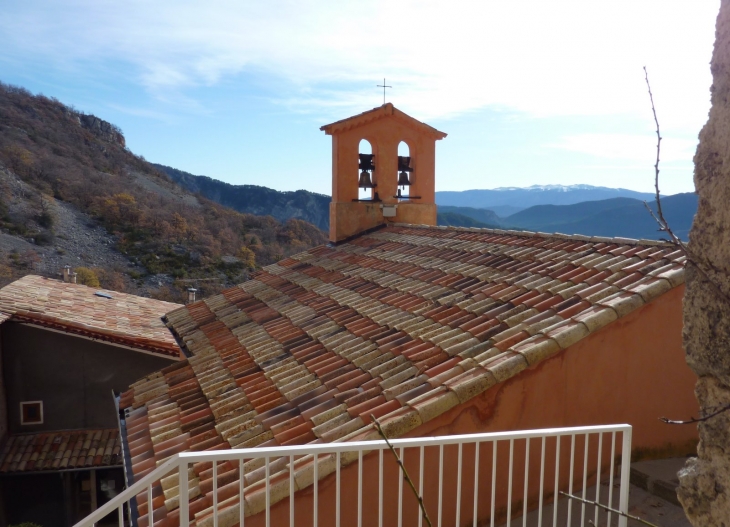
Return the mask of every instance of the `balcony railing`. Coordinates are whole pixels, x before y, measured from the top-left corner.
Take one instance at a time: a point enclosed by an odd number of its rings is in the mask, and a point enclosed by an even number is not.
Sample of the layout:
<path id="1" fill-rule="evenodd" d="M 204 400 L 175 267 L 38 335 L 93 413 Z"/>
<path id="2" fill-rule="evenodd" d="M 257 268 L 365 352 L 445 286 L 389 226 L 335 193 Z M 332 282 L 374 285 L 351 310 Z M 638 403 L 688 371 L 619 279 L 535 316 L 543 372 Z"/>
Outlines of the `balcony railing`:
<path id="1" fill-rule="evenodd" d="M 166 515 L 168 525 L 188 526 L 193 519 L 197 527 L 258 526 L 406 526 L 426 525 L 417 501 L 384 440 L 176 454 L 75 526 L 90 527 L 115 511 L 119 525 L 151 526 Z M 434 527 L 477 525 L 586 526 L 590 519 L 595 526 L 626 525 L 626 518 L 594 505 L 562 497 L 559 491 L 628 512 L 631 429 L 630 425 L 612 425 L 400 439 L 391 440 L 421 497 Z M 201 498 L 199 472 L 212 469 L 212 486 L 207 498 Z M 233 493 L 230 482 L 219 489 L 219 470 L 234 471 Z M 192 514 L 190 507 L 193 498 L 206 500 L 204 509 Z M 165 504 L 159 506 L 159 485 L 164 490 Z"/>

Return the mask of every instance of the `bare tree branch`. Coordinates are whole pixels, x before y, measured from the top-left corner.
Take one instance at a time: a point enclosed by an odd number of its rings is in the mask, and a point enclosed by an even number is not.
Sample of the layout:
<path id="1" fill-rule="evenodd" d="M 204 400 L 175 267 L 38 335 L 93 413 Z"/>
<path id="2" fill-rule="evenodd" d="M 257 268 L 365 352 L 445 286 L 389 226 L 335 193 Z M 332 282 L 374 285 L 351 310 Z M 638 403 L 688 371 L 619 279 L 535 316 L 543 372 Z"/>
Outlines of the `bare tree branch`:
<path id="1" fill-rule="evenodd" d="M 716 294 L 725 300 L 725 306 L 730 305 L 730 297 L 716 281 L 712 279 L 707 271 L 703 267 L 709 268 L 715 276 L 722 272 L 714 267 L 711 262 L 704 261 L 701 265 L 700 260 L 689 248 L 672 230 L 663 213 L 661 202 L 659 184 L 659 168 L 662 138 L 660 132 L 660 128 L 646 66 L 644 67 L 645 79 L 649 95 L 656 128 L 657 140 L 657 149 L 655 167 L 655 198 L 657 206 L 656 214 L 645 200 L 644 204 L 646 209 L 659 226 L 660 232 L 665 232 L 669 235 L 671 243 L 677 247 L 684 253 L 687 263 L 695 268 L 705 281 L 709 283 Z M 720 408 L 711 413 L 697 418 L 693 417 L 688 420 L 674 420 L 664 417 L 659 418 L 663 423 L 675 425 L 691 424 L 706 421 L 730 409 L 730 404 L 724 406 L 701 409 L 703 413 L 714 408 Z"/>
<path id="2" fill-rule="evenodd" d="M 658 418 L 659 420 L 667 424 L 677 425 L 692 424 L 700 422 L 706 421 L 726 411 L 730 410 L 730 404 L 729 404 L 718 407 L 713 407 L 702 409 L 702 412 L 715 408 L 719 408 L 719 409 L 711 413 L 698 418 L 692 417 L 688 420 L 683 421 L 679 420 L 672 420 L 665 417 Z"/>
<path id="3" fill-rule="evenodd" d="M 574 499 L 586 504 L 596 506 L 605 510 L 616 514 L 620 516 L 628 518 L 639 522 L 650 527 L 660 527 L 657 525 L 649 522 L 639 517 L 627 514 L 623 512 L 600 503 L 599 502 L 587 500 L 577 496 L 572 495 L 563 491 L 559 491 L 560 494 L 565 496 L 570 499 Z"/>
<path id="4" fill-rule="evenodd" d="M 657 208 L 659 217 L 663 219 L 663 215 L 661 207 L 659 183 L 659 175 L 660 171 L 659 168 L 661 144 L 662 138 L 660 134 L 660 129 L 652 93 L 648 77 L 648 72 L 646 66 L 643 67 L 645 74 L 645 79 L 647 86 L 651 104 L 654 119 L 656 127 L 657 143 L 656 151 L 655 174 L 655 187 Z"/>
<path id="5" fill-rule="evenodd" d="M 379 434 L 385 441 L 396 460 L 397 463 L 402 473 L 404 479 L 406 480 L 418 502 L 421 510 L 422 515 L 429 527 L 433 527 L 431 521 L 427 513 L 422 496 L 418 492 L 413 482 L 408 474 L 402 461 L 384 433 L 378 420 L 371 413 L 371 418 Z"/>
<path id="6" fill-rule="evenodd" d="M 711 278 L 709 274 L 703 267 L 699 259 L 689 248 L 672 230 L 664 215 L 661 204 L 659 184 L 661 143 L 662 139 L 660 132 L 660 128 L 648 75 L 647 69 L 644 65 L 645 79 L 650 99 L 652 111 L 656 127 L 657 143 L 655 169 L 655 198 L 657 206 L 657 213 L 653 211 L 645 200 L 644 205 L 649 213 L 659 226 L 659 231 L 667 233 L 669 235 L 671 243 L 679 248 L 685 255 L 688 263 L 694 266 L 700 274 L 712 287 L 718 296 L 722 297 L 730 306 L 730 295 L 724 291 L 720 285 Z M 709 262 L 702 262 L 716 273 L 720 272 L 712 266 Z"/>

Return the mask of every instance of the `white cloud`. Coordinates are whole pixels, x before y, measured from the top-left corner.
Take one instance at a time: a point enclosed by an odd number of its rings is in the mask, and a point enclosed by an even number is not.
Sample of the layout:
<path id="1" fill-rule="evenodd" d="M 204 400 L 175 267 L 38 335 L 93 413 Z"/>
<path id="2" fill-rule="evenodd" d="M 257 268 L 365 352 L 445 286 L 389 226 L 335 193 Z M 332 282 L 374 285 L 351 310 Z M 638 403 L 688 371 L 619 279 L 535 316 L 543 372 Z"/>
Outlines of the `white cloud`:
<path id="1" fill-rule="evenodd" d="M 10 0 L 0 10 L 0 38 L 8 54 L 49 57 L 59 66 L 113 60 L 133 66 L 138 82 L 158 97 L 184 100 L 187 87 L 214 85 L 233 73 L 254 72 L 275 78 L 272 97 L 292 108 L 335 118 L 379 103 L 375 85 L 384 75 L 394 87 L 388 99 L 423 119 L 446 118 L 487 106 L 505 107 L 535 116 L 632 114 L 650 120 L 641 66 L 648 65 L 664 129 L 697 131 L 706 118 L 709 101 L 709 61 L 719 0 L 617 0 L 599 3 L 582 0 L 500 2 L 496 1 L 373 0 L 368 2 L 297 0 L 241 1 L 139 0 L 116 2 L 95 0 L 57 1 Z"/>
<path id="2" fill-rule="evenodd" d="M 562 142 L 548 146 L 583 153 L 602 158 L 622 160 L 639 161 L 653 164 L 656 159 L 656 148 L 657 140 L 655 135 L 609 134 L 581 134 L 564 137 Z M 691 160 L 697 145 L 697 140 L 682 139 L 671 137 L 663 137 L 661 143 L 660 162 L 686 162 Z"/>

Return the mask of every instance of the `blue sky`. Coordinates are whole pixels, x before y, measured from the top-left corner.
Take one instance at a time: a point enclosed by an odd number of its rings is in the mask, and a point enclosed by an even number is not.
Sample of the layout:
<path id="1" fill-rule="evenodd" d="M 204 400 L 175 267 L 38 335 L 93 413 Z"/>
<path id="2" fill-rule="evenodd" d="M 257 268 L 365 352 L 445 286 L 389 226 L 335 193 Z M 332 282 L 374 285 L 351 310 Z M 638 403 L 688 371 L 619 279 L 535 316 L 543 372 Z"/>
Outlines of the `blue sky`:
<path id="1" fill-rule="evenodd" d="M 719 0 L 503 1 L 281 1 L 207 1 L 1 0 L 0 9 L 0 81 L 45 94 L 121 126 L 130 149 L 149 160 L 237 184 L 259 184 L 282 190 L 306 189 L 329 194 L 331 181 L 330 140 L 318 127 L 382 104 L 382 77 L 394 86 L 386 95 L 398 108 L 450 134 L 437 146 L 437 190 L 580 183 L 652 191 L 656 136 L 641 66 L 648 66 L 663 135 L 662 193 L 692 192 L 692 157 L 709 108 L 710 62 Z"/>

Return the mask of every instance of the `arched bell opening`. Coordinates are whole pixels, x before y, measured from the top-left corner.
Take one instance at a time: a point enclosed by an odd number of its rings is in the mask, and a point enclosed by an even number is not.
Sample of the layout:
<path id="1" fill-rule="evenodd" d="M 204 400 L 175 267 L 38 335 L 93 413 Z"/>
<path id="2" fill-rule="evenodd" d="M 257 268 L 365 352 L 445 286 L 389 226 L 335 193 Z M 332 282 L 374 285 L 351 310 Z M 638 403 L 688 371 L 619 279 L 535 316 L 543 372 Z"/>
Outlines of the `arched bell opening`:
<path id="1" fill-rule="evenodd" d="M 369 200 L 374 198 L 376 184 L 375 179 L 375 157 L 371 143 L 366 139 L 362 139 L 359 144 L 358 153 L 358 200 Z"/>
<path id="2" fill-rule="evenodd" d="M 400 199 L 408 199 L 412 196 L 410 191 L 413 181 L 413 167 L 411 153 L 409 145 L 405 141 L 401 141 L 398 146 L 398 164 L 396 197 Z"/>

